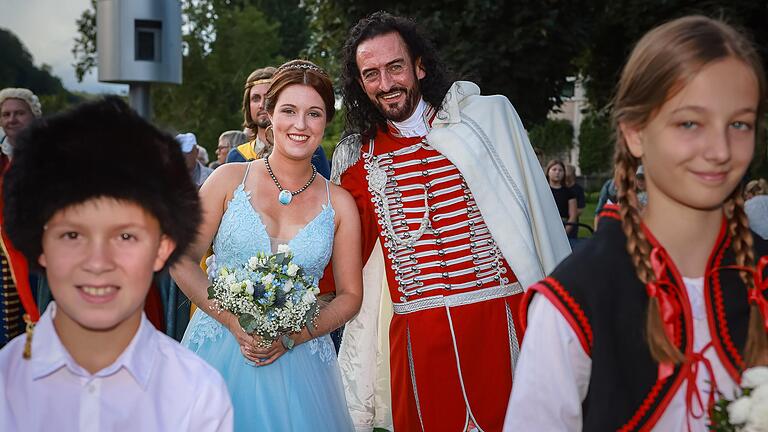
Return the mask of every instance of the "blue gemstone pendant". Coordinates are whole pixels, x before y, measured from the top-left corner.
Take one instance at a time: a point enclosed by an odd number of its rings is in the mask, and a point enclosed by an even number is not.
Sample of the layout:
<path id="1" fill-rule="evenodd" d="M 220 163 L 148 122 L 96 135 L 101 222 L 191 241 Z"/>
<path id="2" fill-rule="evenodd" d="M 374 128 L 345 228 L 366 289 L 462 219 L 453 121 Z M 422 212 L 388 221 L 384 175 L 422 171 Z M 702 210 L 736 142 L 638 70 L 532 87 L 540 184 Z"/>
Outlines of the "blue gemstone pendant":
<path id="1" fill-rule="evenodd" d="M 278 197 L 279 202 L 283 205 L 289 205 L 292 200 L 292 194 L 290 191 L 286 190 L 281 190 Z"/>

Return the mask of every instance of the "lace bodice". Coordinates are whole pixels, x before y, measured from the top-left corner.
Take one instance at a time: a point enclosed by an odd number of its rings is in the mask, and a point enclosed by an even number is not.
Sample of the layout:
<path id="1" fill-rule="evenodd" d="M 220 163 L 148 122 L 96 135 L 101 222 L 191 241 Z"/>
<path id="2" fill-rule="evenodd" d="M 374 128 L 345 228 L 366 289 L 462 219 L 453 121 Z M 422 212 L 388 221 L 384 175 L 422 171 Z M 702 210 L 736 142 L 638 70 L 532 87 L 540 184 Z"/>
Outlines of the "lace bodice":
<path id="1" fill-rule="evenodd" d="M 233 267 L 244 263 L 258 252 L 271 253 L 270 238 L 259 214 L 253 207 L 250 201 L 250 192 L 244 191 L 244 184 L 240 184 L 236 189 L 223 216 L 213 243 L 213 250 L 216 257 L 216 265 Z M 294 253 L 294 260 L 309 274 L 319 280 L 331 257 L 334 235 L 334 211 L 329 201 L 312 220 L 300 230 L 287 244 Z"/>

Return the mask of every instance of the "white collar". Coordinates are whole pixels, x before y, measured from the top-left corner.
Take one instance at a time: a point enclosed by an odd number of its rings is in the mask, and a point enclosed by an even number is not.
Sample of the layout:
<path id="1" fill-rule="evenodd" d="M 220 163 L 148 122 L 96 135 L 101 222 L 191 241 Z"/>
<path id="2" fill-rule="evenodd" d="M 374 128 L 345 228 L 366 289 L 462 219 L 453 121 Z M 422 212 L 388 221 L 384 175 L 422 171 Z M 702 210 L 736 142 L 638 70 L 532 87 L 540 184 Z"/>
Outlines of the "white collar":
<path id="1" fill-rule="evenodd" d="M 77 364 L 63 345 L 53 325 L 53 318 L 56 313 L 56 302 L 51 302 L 35 327 L 32 341 L 30 365 L 33 379 L 38 379 L 47 376 L 63 367 L 67 367 L 73 374 L 88 378 L 97 377 L 101 378 L 109 376 L 124 368 L 128 371 L 142 388 L 146 389 L 157 355 L 158 346 L 157 333 L 153 326 L 143 313 L 139 328 L 130 343 L 113 364 L 93 374 Z"/>
<path id="2" fill-rule="evenodd" d="M 420 98 L 415 110 L 409 118 L 401 122 L 390 121 L 391 125 L 398 131 L 401 136 L 406 137 L 419 137 L 426 136 L 429 131 L 429 119 L 425 118 L 425 112 L 427 109 L 428 105 L 423 98 Z"/>

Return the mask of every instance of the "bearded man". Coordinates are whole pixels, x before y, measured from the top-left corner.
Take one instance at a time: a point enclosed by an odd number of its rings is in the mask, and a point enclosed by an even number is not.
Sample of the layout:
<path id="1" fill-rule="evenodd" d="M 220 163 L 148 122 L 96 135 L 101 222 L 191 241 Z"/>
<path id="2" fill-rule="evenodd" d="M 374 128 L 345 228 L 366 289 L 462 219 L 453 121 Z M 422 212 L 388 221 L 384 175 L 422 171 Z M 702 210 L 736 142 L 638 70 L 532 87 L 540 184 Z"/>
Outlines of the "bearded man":
<path id="1" fill-rule="evenodd" d="M 466 81 L 451 82 L 432 45 L 411 21 L 380 11 L 362 20 L 352 28 L 343 49 L 342 80 L 348 130 L 356 132 L 343 140 L 334 152 L 332 177 L 354 196 L 361 216 L 364 262 L 367 262 L 365 296 L 377 300 L 382 283 L 369 275 L 382 262 L 394 313 L 389 330 L 392 407 L 395 431 L 501 431 L 521 336 L 518 308 L 525 287 L 545 277 L 570 251 L 549 187 L 520 120 L 510 102 L 504 96 L 480 96 L 478 86 Z M 349 405 L 358 429 L 370 428 L 374 380 L 359 369 L 362 344 L 372 339 L 355 333 L 377 327 L 370 314 L 361 312 L 356 321 L 348 324 L 340 354 Z M 383 252 L 383 258 L 370 255 L 374 250 Z"/>

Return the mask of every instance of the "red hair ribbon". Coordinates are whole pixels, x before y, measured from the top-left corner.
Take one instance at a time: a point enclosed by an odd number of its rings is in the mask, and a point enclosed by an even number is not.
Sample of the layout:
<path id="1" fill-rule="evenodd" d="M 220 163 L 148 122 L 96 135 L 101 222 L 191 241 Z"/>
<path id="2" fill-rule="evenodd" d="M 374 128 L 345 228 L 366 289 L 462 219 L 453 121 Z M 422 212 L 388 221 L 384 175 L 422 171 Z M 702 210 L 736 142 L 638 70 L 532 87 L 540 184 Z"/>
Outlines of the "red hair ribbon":
<path id="1" fill-rule="evenodd" d="M 681 308 L 676 296 L 673 295 L 673 291 L 679 289 L 675 284 L 670 281 L 667 275 L 667 266 L 666 262 L 668 259 L 663 249 L 659 247 L 655 247 L 651 252 L 650 259 L 655 279 L 646 284 L 646 291 L 650 298 L 656 298 L 659 304 L 661 317 L 663 322 L 664 332 L 671 343 L 675 344 L 675 327 L 679 319 Z M 662 380 L 667 378 L 673 374 L 674 366 L 672 363 L 666 362 L 659 365 L 658 379 Z"/>
<path id="2" fill-rule="evenodd" d="M 762 315 L 764 328 L 768 331 L 768 301 L 765 297 L 765 293 L 768 288 L 768 279 L 764 278 L 765 271 L 768 266 L 768 255 L 760 258 L 755 268 L 735 265 L 724 266 L 713 270 L 713 272 L 725 269 L 733 269 L 749 273 L 753 277 L 754 287 L 748 291 L 748 302 L 757 306 Z"/>

